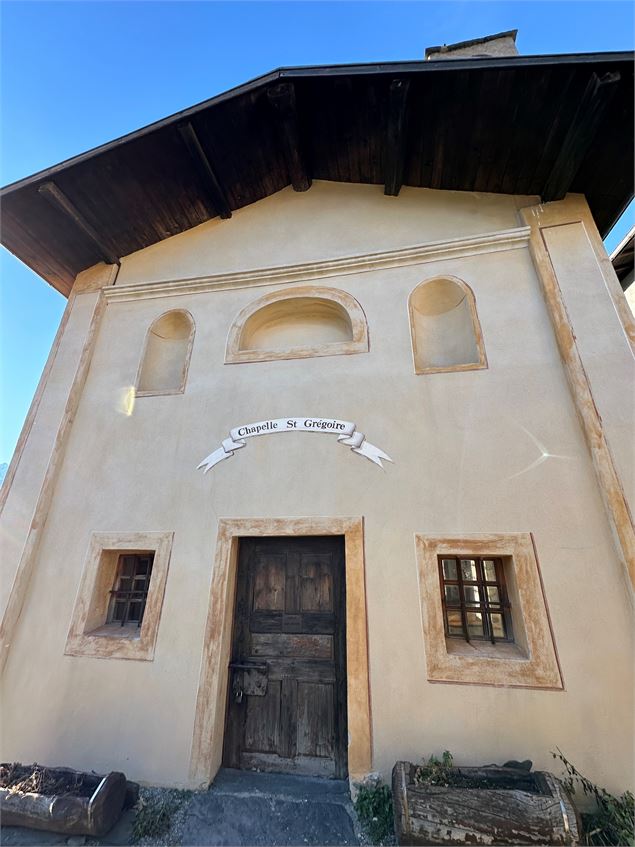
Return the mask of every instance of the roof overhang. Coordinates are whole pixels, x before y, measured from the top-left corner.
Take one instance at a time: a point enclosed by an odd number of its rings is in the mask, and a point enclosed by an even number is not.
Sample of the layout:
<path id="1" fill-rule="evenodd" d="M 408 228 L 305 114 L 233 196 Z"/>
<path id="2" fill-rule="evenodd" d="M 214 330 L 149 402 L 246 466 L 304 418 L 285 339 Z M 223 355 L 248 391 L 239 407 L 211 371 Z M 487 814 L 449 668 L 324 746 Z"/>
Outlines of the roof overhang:
<path id="1" fill-rule="evenodd" d="M 632 273 L 635 262 L 635 225 L 626 235 L 611 254 L 610 258 L 617 276 L 623 288 L 628 284 L 628 277 Z"/>
<path id="2" fill-rule="evenodd" d="M 314 179 L 383 185 L 386 194 L 398 194 L 401 186 L 539 196 L 545 201 L 561 199 L 568 191 L 585 194 L 601 234 L 611 228 L 633 196 L 633 53 L 617 53 L 480 58 L 279 69 L 197 105 L 12 184 L 2 189 L 2 244 L 63 294 L 68 294 L 77 273 L 101 261 L 111 262 L 215 217 L 230 217 L 232 212 L 289 186 L 305 191 Z"/>

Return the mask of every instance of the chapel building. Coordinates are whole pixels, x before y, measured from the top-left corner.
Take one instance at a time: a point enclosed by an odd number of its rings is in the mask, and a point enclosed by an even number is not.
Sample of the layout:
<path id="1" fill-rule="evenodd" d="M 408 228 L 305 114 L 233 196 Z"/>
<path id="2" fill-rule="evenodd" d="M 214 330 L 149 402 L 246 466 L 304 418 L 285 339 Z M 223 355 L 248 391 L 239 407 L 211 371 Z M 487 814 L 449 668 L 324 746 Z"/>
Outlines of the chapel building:
<path id="1" fill-rule="evenodd" d="M 2 759 L 121 772 L 142 782 L 192 788 L 208 786 L 221 766 L 351 778 L 450 750 L 460 765 L 532 759 L 536 768 L 552 769 L 556 746 L 587 776 L 617 793 L 633 786 L 635 508 L 633 318 L 602 240 L 633 196 L 633 56 L 629 52 L 520 57 L 513 32 L 429 50 L 424 61 L 281 69 L 2 189 L 2 244 L 69 299 L 2 490 L 0 611 L 3 720 Z"/>

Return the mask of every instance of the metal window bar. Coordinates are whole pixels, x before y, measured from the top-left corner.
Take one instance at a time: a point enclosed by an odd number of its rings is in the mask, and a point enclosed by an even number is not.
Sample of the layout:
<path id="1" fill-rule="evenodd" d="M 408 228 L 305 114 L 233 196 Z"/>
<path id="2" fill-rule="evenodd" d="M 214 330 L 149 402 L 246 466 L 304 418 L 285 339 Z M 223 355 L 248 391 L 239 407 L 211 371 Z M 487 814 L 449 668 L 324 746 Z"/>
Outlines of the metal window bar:
<path id="1" fill-rule="evenodd" d="M 145 610 L 154 554 L 146 554 L 140 555 L 126 554 L 119 557 L 117 570 L 116 587 L 110 591 L 110 605 L 108 617 L 108 623 L 119 623 L 123 627 L 129 622 L 136 622 L 140 628 Z M 133 586 L 130 590 L 120 588 L 122 582 L 128 582 Z M 132 566 L 129 573 L 124 573 L 125 563 L 132 561 Z M 134 606 L 138 606 L 138 614 L 134 614 Z M 134 587 L 137 583 L 141 584 L 139 588 Z M 141 571 L 142 567 L 146 572 Z"/>
<path id="2" fill-rule="evenodd" d="M 494 557 L 455 557 L 446 555 L 438 557 L 445 633 L 447 637 L 464 638 L 469 644 L 471 640 L 488 640 L 494 643 L 502 641 L 513 641 L 513 634 L 511 618 L 511 609 L 506 590 L 502 560 Z M 467 615 L 472 612 L 481 615 L 482 635 L 470 634 Z M 461 567 L 461 559 L 474 562 L 476 567 L 476 579 L 465 579 Z M 450 631 L 449 611 L 460 613 L 462 635 Z M 446 599 L 446 586 L 457 586 L 459 594 L 459 603 L 449 603 Z M 465 587 L 474 587 L 479 598 L 479 603 L 467 604 L 465 594 Z M 444 561 L 453 563 L 456 571 L 456 579 L 446 578 L 443 566 Z M 492 615 L 500 615 L 503 637 L 495 635 Z M 494 579 L 487 579 L 484 561 L 491 561 L 494 566 Z M 490 601 L 488 588 L 498 590 L 498 602 Z"/>

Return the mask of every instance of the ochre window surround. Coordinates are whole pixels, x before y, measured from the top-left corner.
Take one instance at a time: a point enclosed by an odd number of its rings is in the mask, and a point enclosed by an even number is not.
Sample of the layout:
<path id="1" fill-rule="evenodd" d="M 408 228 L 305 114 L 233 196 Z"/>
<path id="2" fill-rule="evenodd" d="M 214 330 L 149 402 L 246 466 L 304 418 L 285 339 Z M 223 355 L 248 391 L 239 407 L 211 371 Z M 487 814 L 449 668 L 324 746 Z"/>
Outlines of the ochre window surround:
<path id="1" fill-rule="evenodd" d="M 477 312 L 475 296 L 471 288 L 462 280 L 453 276 L 440 276 L 422 281 L 410 294 L 408 305 L 414 368 L 416 374 L 426 374 L 483 369 L 488 367 L 482 331 Z"/>
<path id="2" fill-rule="evenodd" d="M 418 570 L 428 679 L 432 682 L 463 683 L 532 688 L 563 689 L 563 683 L 532 535 L 528 533 L 514 533 L 452 537 L 415 534 L 415 545 Z M 442 598 L 443 586 L 439 559 L 499 560 L 509 596 L 509 611 L 514 641 L 491 641 L 484 638 L 468 640 L 448 636 Z"/>
<path id="3" fill-rule="evenodd" d="M 225 360 L 226 364 L 353 354 L 367 352 L 369 348 L 367 322 L 362 307 L 354 297 L 339 289 L 316 286 L 301 286 L 269 293 L 249 304 L 237 315 L 229 330 Z"/>
<path id="4" fill-rule="evenodd" d="M 135 383 L 135 393 L 137 397 L 178 394 L 184 393 L 195 332 L 195 325 L 193 317 L 187 310 L 177 309 L 163 313 L 154 320 L 147 332 Z"/>
<path id="5" fill-rule="evenodd" d="M 65 655 L 116 659 L 153 660 L 169 565 L 173 532 L 98 533 L 92 534 L 72 616 L 65 651 Z M 152 558 L 151 572 L 141 624 L 137 626 L 136 622 L 125 626 L 115 620 L 109 620 L 112 592 L 117 585 L 122 553 Z"/>

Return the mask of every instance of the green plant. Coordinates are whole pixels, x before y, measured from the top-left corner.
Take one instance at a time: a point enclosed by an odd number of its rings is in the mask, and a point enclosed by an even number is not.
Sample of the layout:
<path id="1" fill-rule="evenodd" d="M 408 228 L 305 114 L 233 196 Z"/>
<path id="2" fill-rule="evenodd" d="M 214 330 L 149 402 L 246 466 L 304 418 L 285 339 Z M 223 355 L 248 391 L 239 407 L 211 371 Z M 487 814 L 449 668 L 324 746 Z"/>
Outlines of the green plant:
<path id="1" fill-rule="evenodd" d="M 416 768 L 414 776 L 414 782 L 419 785 L 430 786 L 447 786 L 451 784 L 451 770 L 453 766 L 453 755 L 447 750 L 443 752 L 441 760 L 432 754 L 426 763 Z"/>
<path id="2" fill-rule="evenodd" d="M 133 842 L 137 843 L 144 838 L 156 838 L 164 835 L 169 831 L 173 816 L 189 796 L 191 792 L 174 790 L 157 792 L 153 790 L 147 792 L 143 791 L 135 807 L 136 813 L 132 829 Z"/>
<path id="3" fill-rule="evenodd" d="M 577 787 L 581 787 L 584 794 L 595 802 L 595 810 L 590 813 L 581 813 L 583 828 L 583 843 L 587 845 L 635 845 L 635 801 L 632 793 L 628 791 L 617 797 L 598 786 L 582 775 L 566 758 L 558 747 L 557 753 L 552 751 L 552 756 L 563 763 L 567 776 L 563 779 L 564 786 L 574 795 Z"/>
<path id="4" fill-rule="evenodd" d="M 358 792 L 354 805 L 359 821 L 372 844 L 381 845 L 388 843 L 393 843 L 394 832 L 393 825 L 393 807 L 391 790 L 389 786 L 381 784 L 359 786 Z"/>

